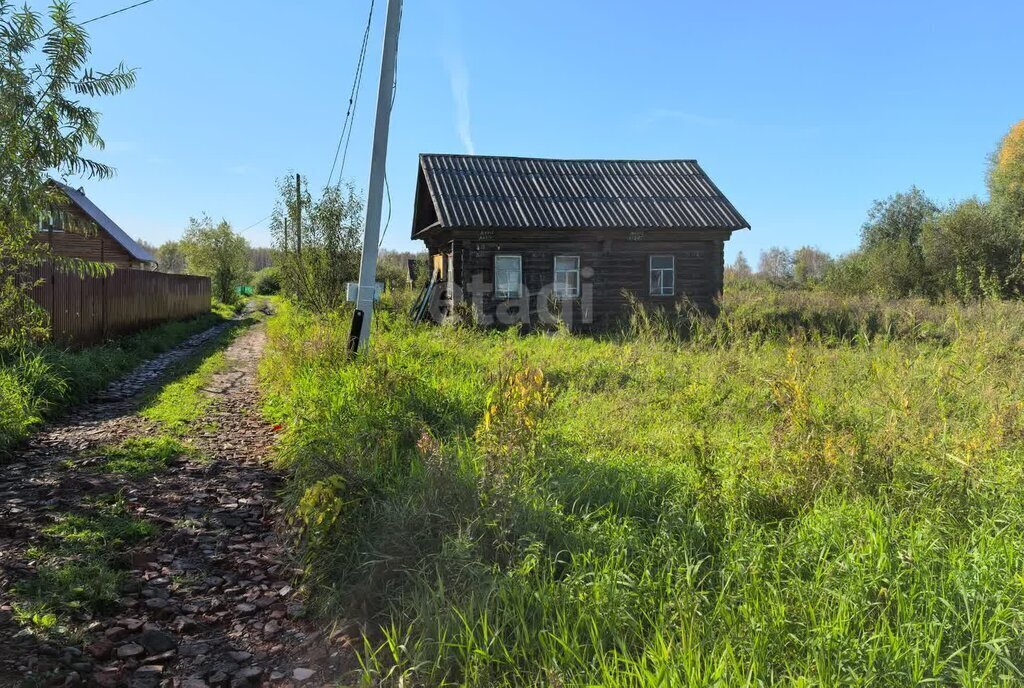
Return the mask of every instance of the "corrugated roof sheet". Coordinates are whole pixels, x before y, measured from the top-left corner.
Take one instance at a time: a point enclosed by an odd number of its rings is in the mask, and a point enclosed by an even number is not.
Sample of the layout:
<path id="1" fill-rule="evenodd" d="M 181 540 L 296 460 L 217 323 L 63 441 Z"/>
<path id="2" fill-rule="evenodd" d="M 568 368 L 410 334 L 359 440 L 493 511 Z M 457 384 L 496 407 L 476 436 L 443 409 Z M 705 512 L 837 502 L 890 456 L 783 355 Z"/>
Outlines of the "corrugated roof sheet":
<path id="1" fill-rule="evenodd" d="M 134 240 L 81 191 L 73 188 L 56 180 L 52 180 L 68 197 L 78 207 L 98 225 L 104 229 L 109 235 L 123 247 L 137 260 L 144 262 L 157 262 L 153 255 Z"/>
<path id="2" fill-rule="evenodd" d="M 749 228 L 749 224 L 711 181 L 695 160 L 566 160 L 446 154 L 422 154 L 419 163 L 442 228 L 535 229 L 663 229 L 730 230 Z"/>

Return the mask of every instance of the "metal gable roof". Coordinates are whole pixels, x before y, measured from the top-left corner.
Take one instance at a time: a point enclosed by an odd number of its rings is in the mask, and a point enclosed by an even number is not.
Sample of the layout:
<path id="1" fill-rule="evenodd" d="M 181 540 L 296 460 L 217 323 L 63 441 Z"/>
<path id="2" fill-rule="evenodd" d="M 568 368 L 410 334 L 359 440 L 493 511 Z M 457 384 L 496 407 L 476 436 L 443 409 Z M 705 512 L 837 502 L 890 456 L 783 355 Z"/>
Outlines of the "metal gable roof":
<path id="1" fill-rule="evenodd" d="M 69 199 L 73 203 L 123 247 L 135 259 L 144 262 L 157 262 L 155 257 L 148 251 L 136 242 L 82 192 L 56 180 L 52 180 L 56 185 Z"/>
<path id="2" fill-rule="evenodd" d="M 751 227 L 694 160 L 565 160 L 447 154 L 421 154 L 420 168 L 442 228 L 533 229 L 656 229 L 735 230 Z"/>

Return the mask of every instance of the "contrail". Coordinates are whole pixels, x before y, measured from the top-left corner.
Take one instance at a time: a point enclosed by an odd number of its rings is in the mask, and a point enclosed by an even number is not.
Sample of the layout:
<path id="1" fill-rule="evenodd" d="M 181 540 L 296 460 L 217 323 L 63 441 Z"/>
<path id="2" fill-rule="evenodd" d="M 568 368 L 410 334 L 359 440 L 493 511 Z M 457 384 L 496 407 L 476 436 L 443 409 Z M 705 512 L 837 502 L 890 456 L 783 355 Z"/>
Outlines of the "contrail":
<path id="1" fill-rule="evenodd" d="M 475 154 L 475 147 L 473 141 L 471 123 L 471 112 L 469 98 L 469 81 L 464 61 L 460 55 L 450 53 L 445 59 L 456 112 L 456 125 L 459 137 L 466 152 L 470 154 Z"/>
<path id="2" fill-rule="evenodd" d="M 475 154 L 475 147 L 472 134 L 470 101 L 469 96 L 469 79 L 465 61 L 461 48 L 460 27 L 459 17 L 453 0 L 441 0 L 439 5 L 443 36 L 441 56 L 448 74 L 456 116 L 456 129 L 466 154 Z"/>

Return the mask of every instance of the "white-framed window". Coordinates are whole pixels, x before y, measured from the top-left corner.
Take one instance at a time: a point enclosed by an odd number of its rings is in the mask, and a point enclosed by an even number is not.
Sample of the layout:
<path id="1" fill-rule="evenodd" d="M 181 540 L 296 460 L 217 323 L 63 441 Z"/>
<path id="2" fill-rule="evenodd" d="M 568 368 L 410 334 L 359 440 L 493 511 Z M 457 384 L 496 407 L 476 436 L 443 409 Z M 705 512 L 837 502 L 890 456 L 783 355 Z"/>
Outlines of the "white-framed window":
<path id="1" fill-rule="evenodd" d="M 580 294 L 580 256 L 555 256 L 554 261 L 554 297 L 561 299 L 577 298 Z"/>
<path id="2" fill-rule="evenodd" d="M 650 295 L 655 296 L 673 296 L 675 291 L 675 279 L 674 256 L 670 255 L 651 255 L 649 261 L 650 283 Z"/>
<path id="3" fill-rule="evenodd" d="M 494 291 L 495 297 L 507 299 L 520 298 L 522 291 L 522 276 L 521 255 L 495 255 L 495 282 Z"/>

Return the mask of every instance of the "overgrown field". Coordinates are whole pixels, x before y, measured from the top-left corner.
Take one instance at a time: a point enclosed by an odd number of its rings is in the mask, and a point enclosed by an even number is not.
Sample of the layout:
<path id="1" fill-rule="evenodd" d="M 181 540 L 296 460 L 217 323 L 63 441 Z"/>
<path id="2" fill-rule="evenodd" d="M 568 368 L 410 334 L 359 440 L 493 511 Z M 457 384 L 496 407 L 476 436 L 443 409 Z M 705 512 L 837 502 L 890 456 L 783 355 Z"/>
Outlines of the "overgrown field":
<path id="1" fill-rule="evenodd" d="M 285 426 L 281 460 L 292 473 L 289 498 L 303 535 L 309 587 L 325 613 L 370 620 L 363 655 L 365 679 L 396 685 L 916 685 L 1017 685 L 1024 682 L 1024 362 L 1024 305 L 1004 303 L 940 307 L 917 303 L 838 302 L 828 297 L 750 295 L 730 301 L 717 324 L 674 317 L 637 316 L 631 333 L 599 339 L 558 333 L 523 336 L 452 327 L 412 326 L 402 316 L 382 313 L 369 358 L 352 364 L 344 354 L 348 322 L 306 315 L 286 306 L 270 326 L 270 347 L 262 368 L 268 415 Z"/>
<path id="2" fill-rule="evenodd" d="M 231 315 L 230 309 L 219 305 L 214 312 L 190 320 L 167 323 L 102 345 L 71 351 L 49 344 L 16 351 L 0 351 L 0 462 L 8 450 L 23 439 L 46 418 L 73 404 L 81 402 L 145 360 L 174 347 L 192 335 L 209 328 Z"/>

